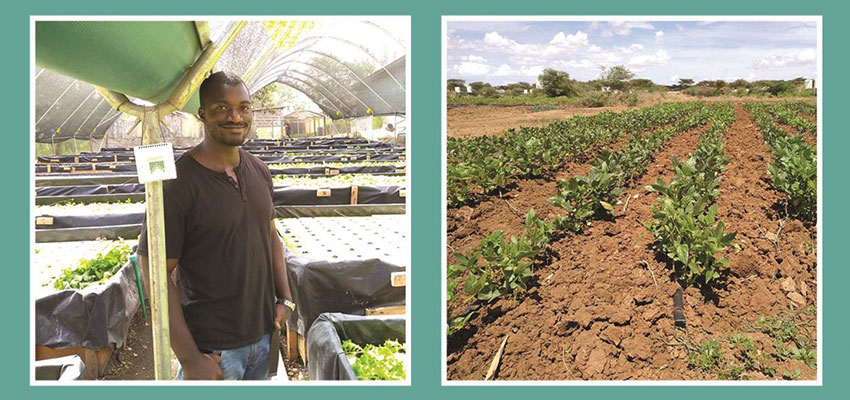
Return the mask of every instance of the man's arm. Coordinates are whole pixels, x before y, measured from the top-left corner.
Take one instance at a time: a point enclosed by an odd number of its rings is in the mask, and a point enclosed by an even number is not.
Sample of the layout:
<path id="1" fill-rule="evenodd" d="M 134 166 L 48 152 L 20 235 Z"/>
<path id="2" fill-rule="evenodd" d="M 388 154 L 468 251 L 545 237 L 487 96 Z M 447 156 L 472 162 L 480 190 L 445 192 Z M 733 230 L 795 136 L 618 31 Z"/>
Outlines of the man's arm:
<path id="1" fill-rule="evenodd" d="M 167 272 L 166 277 L 168 284 L 168 301 L 169 327 L 171 347 L 183 367 L 183 374 L 185 379 L 199 379 L 208 380 L 223 379 L 222 371 L 218 363 L 220 359 L 218 355 L 201 353 L 196 344 L 187 326 L 180 301 L 176 286 L 171 277 L 178 263 L 178 259 L 166 259 Z M 138 259 L 142 267 L 145 292 L 150 293 L 150 277 L 147 257 L 139 255 Z"/>
<path id="2" fill-rule="evenodd" d="M 270 242 L 272 255 L 275 291 L 278 299 L 292 300 L 286 270 L 285 259 L 283 253 L 282 243 L 278 235 L 274 220 L 273 218 L 270 223 Z M 290 308 L 283 305 L 275 304 L 275 329 L 281 329 L 285 320 L 287 319 L 292 311 Z"/>

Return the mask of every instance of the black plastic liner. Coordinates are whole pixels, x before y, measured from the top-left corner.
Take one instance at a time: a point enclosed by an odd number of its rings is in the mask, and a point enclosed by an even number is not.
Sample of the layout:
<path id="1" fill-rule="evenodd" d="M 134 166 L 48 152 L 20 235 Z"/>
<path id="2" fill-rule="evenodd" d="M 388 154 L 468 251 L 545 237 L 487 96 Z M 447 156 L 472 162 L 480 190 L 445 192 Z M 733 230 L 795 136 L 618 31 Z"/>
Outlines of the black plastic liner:
<path id="1" fill-rule="evenodd" d="M 52 175 L 36 177 L 35 183 L 37 187 L 64 186 L 104 185 L 131 184 L 138 183 L 137 176 L 128 174 L 107 174 L 91 175 L 69 174 L 52 174 Z"/>
<path id="2" fill-rule="evenodd" d="M 275 206 L 298 205 L 334 205 L 357 204 L 397 204 L 405 202 L 405 198 L 401 196 L 404 187 L 394 186 L 363 186 L 358 188 L 356 199 L 352 198 L 352 187 L 329 188 L 331 194 L 326 197 L 324 192 L 319 192 L 326 189 L 287 187 L 278 187 L 274 189 L 273 199 Z M 130 200 L 136 202 L 145 201 L 144 184 L 129 184 L 127 185 L 71 186 L 59 187 L 42 187 L 36 189 L 37 196 L 34 202 L 38 205 L 46 205 L 69 201 L 80 203 L 111 202 Z"/>
<path id="3" fill-rule="evenodd" d="M 84 378 L 86 368 L 84 363 L 78 355 L 71 355 L 67 356 L 35 361 L 35 380 L 58 381 L 71 381 L 80 380 Z"/>
<path id="4" fill-rule="evenodd" d="M 318 260 L 294 254 L 284 247 L 286 255 L 286 265 L 290 289 L 297 307 L 287 321 L 288 328 L 296 331 L 305 337 L 313 323 L 320 314 L 328 312 L 339 312 L 349 314 L 364 315 L 366 308 L 405 305 L 405 287 L 391 287 L 390 273 L 405 271 L 404 267 L 378 259 L 332 261 L 326 260 Z"/>
<path id="5" fill-rule="evenodd" d="M 37 243 L 76 241 L 94 240 L 101 239 L 114 240 L 120 238 L 135 238 L 139 236 L 141 232 L 141 224 L 129 224 L 127 225 L 103 226 L 82 227 L 51 229 L 36 229 L 35 234 L 35 239 Z"/>
<path id="6" fill-rule="evenodd" d="M 92 227 L 106 227 L 113 226 L 141 224 L 144 218 L 145 212 L 135 212 L 133 213 L 115 213 L 92 215 L 51 215 L 47 214 L 39 215 L 37 219 L 45 217 L 52 219 L 51 224 L 36 224 L 36 230 L 51 229 Z"/>
<path id="7" fill-rule="evenodd" d="M 35 169 L 35 173 L 61 173 L 94 172 L 136 172 L 136 168 L 135 163 L 131 163 L 115 164 L 111 163 L 107 164 L 90 164 L 36 164 Z"/>
<path id="8" fill-rule="evenodd" d="M 331 162 L 337 163 L 371 161 L 404 161 L 406 158 L 405 153 L 385 153 L 383 154 L 332 155 L 277 156 L 272 155 L 268 156 L 260 155 L 258 158 L 268 164 L 308 163 Z M 129 163 L 110 163 L 106 164 L 88 163 L 75 164 L 61 163 L 41 163 L 35 165 L 35 172 L 40 174 L 51 173 L 86 173 L 109 172 L 136 172 L 136 164 L 131 162 Z"/>
<path id="9" fill-rule="evenodd" d="M 342 341 L 349 340 L 361 346 L 368 344 L 381 345 L 387 340 L 394 340 L 405 343 L 405 319 L 395 316 L 360 316 L 337 313 L 323 313 L 315 321 L 307 334 L 306 339 L 308 366 L 308 374 L 311 380 L 358 380 L 341 346 Z"/>
<path id="10" fill-rule="evenodd" d="M 36 344 L 53 348 L 82 347 L 93 349 L 99 349 L 109 345 L 122 346 L 127 335 L 131 319 L 140 306 L 139 294 L 132 262 L 128 262 L 111 278 L 106 283 L 89 287 L 83 290 L 65 290 L 36 299 L 35 315 Z"/>
<path id="11" fill-rule="evenodd" d="M 36 196 L 64 196 L 85 195 L 110 194 L 144 193 L 145 184 L 133 183 L 135 184 L 101 185 L 87 185 L 65 186 L 40 187 L 36 188 Z"/>
<path id="12" fill-rule="evenodd" d="M 330 188 L 330 196 L 319 197 L 319 190 L 310 188 L 293 188 L 289 187 L 275 188 L 273 199 L 275 206 L 292 205 L 333 205 L 356 204 L 397 204 L 405 202 L 405 198 L 401 196 L 403 187 L 395 186 L 383 186 L 365 187 L 358 187 L 358 192 L 356 201 L 352 201 L 352 191 L 351 187 L 338 188 Z"/>
<path id="13" fill-rule="evenodd" d="M 133 202 L 141 202 L 145 200 L 145 193 L 116 193 L 114 194 L 96 194 L 88 195 L 88 194 L 64 196 L 41 196 L 35 198 L 35 205 L 47 205 L 70 201 L 84 204 L 102 202 L 107 202 L 111 203 L 128 201 Z"/>

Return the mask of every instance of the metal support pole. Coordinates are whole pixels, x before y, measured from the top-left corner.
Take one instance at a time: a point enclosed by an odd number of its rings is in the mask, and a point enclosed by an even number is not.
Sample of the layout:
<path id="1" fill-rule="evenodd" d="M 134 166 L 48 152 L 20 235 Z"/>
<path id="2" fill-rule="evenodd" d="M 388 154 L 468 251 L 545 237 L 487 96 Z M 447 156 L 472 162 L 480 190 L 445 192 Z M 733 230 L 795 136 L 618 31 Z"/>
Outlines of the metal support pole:
<path id="1" fill-rule="evenodd" d="M 156 380 L 171 380 L 170 334 L 169 329 L 167 279 L 166 260 L 162 181 L 156 181 L 145 184 L 146 211 L 148 238 L 148 252 L 151 293 L 150 292 L 152 324 L 155 330 L 153 337 L 154 367 Z M 158 113 L 153 110 L 144 114 L 142 125 L 142 144 L 153 144 L 161 142 L 161 136 Z"/>

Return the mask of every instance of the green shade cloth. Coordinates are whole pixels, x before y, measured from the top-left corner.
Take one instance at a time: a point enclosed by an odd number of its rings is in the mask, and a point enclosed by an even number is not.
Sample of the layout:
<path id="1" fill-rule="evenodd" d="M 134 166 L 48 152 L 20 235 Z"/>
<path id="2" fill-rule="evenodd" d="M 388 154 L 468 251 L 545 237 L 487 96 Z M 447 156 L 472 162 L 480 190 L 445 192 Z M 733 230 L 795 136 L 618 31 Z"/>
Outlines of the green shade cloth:
<path id="1" fill-rule="evenodd" d="M 193 21 L 37 21 L 36 26 L 36 64 L 67 76 L 156 104 L 166 100 L 202 51 L 195 25 Z M 196 92 L 186 105 L 183 110 L 194 114 L 199 104 Z"/>

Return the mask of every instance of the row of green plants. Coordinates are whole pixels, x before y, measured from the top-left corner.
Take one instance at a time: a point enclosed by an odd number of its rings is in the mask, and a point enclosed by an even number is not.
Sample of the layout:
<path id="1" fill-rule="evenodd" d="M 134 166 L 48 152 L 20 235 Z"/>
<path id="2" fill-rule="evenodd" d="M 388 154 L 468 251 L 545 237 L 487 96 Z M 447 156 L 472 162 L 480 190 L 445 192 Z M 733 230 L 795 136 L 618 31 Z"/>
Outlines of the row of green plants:
<path id="1" fill-rule="evenodd" d="M 547 199 L 549 203 L 564 209 L 566 213 L 555 217 L 553 229 L 580 232 L 588 220 L 595 216 L 602 216 L 613 212 L 613 205 L 625 192 L 625 187 L 636 178 L 642 175 L 652 160 L 652 155 L 676 134 L 706 124 L 715 111 L 716 106 L 710 106 L 690 115 L 671 126 L 641 135 L 632 136 L 624 147 L 616 152 L 603 151 L 592 163 L 593 167 L 587 175 L 573 177 L 567 180 L 559 180 L 557 196 Z"/>
<path id="2" fill-rule="evenodd" d="M 788 196 L 787 201 L 788 212 L 794 216 L 805 222 L 814 223 L 817 217 L 817 151 L 815 147 L 805 142 L 801 135 L 791 135 L 776 126 L 766 109 L 765 105 L 761 103 L 749 103 L 745 106 L 751 113 L 774 157 L 773 162 L 768 164 L 768 170 L 771 185 Z"/>
<path id="3" fill-rule="evenodd" d="M 766 106 L 767 111 L 774 115 L 780 123 L 790 126 L 799 132 L 803 133 L 816 134 L 817 130 L 817 124 L 802 117 L 796 107 L 793 106 L 793 103 L 787 102 L 777 104 L 773 104 Z"/>
<path id="4" fill-rule="evenodd" d="M 724 221 L 717 221 L 717 207 L 714 203 L 719 194 L 719 184 L 729 159 L 723 152 L 725 144 L 722 139 L 726 129 L 735 119 L 732 103 L 717 103 L 711 108 L 710 127 L 701 136 L 697 148 L 684 163 L 673 157 L 672 162 L 675 174 L 669 184 L 660 178 L 647 190 L 659 194 L 652 208 L 653 219 L 644 225 L 655 237 L 654 247 L 668 257 L 673 263 L 674 275 L 690 287 L 700 283 L 707 284 L 719 277 L 720 270 L 728 266 L 729 260 L 717 255 L 732 247 L 736 232 L 726 233 Z"/>
<path id="5" fill-rule="evenodd" d="M 513 179 L 520 179 L 551 176 L 566 162 L 580 161 L 588 155 L 603 148 L 627 133 L 637 133 L 672 123 L 702 107 L 702 102 L 686 103 L 668 103 L 642 109 L 617 113 L 605 112 L 590 116 L 579 116 L 557 121 L 542 127 L 524 127 L 516 130 L 511 128 L 502 136 L 482 136 L 464 139 L 449 138 L 447 144 L 447 187 L 448 205 L 453 208 L 474 202 L 504 187 Z"/>
<path id="6" fill-rule="evenodd" d="M 804 309 L 788 313 L 782 313 L 768 317 L 762 317 L 747 327 L 747 333 L 740 332 L 721 338 L 710 338 L 697 344 L 686 341 L 683 343 L 688 352 L 688 366 L 707 375 L 713 375 L 722 380 L 749 380 L 755 372 L 765 376 L 793 380 L 799 379 L 802 371 L 798 368 L 779 372 L 777 364 L 790 359 L 799 361 L 812 370 L 817 368 L 817 356 L 815 339 L 808 328 L 813 322 L 814 307 L 808 307 Z M 773 349 L 766 351 L 759 349 L 750 334 L 756 332 L 763 333 L 771 338 Z"/>
<path id="7" fill-rule="evenodd" d="M 483 302 L 490 302 L 504 295 L 521 293 L 527 290 L 533 275 L 533 266 L 540 256 L 545 253 L 553 233 L 552 228 L 553 224 L 538 217 L 532 208 L 526 215 L 522 233 L 518 236 L 512 236 L 506 240 L 503 230 L 496 230 L 481 240 L 480 246 L 465 253 L 453 253 L 458 263 L 449 265 L 447 273 L 447 292 L 449 307 L 455 300 L 455 290 L 463 281 L 463 293 Z M 462 328 L 473 314 L 468 312 L 466 315 L 458 316 L 448 321 L 448 336 Z"/>
<path id="8" fill-rule="evenodd" d="M 116 274 L 127 262 L 132 251 L 129 245 L 122 240 L 118 240 L 109 244 L 107 251 L 98 253 L 96 256 L 90 259 L 81 259 L 76 267 L 63 269 L 60 274 L 55 280 L 53 284 L 54 288 L 58 290 L 73 289 L 83 289 L 89 286 L 106 282 L 110 278 Z"/>
<path id="9" fill-rule="evenodd" d="M 599 212 L 613 213 L 613 204 L 625 191 L 624 186 L 644 173 L 653 153 L 661 148 L 665 142 L 678 133 L 707 123 L 717 107 L 712 105 L 688 116 L 674 125 L 641 135 L 633 135 L 622 149 L 613 153 L 605 151 L 593 162 L 594 167 L 588 175 L 560 181 L 558 196 L 548 199 L 550 203 L 560 206 L 567 211 L 567 215 L 557 215 L 553 220 L 542 220 L 533 209 L 528 212 L 520 235 L 506 238 L 503 231 L 497 230 L 481 240 L 480 246 L 465 253 L 454 253 L 457 263 L 449 265 L 447 288 L 449 307 L 454 302 L 456 288 L 463 282 L 463 293 L 482 302 L 490 302 L 504 295 L 525 292 L 532 278 L 534 263 L 545 256 L 549 242 L 568 231 L 578 232 L 587 220 Z M 468 313 L 448 320 L 448 335 L 462 329 L 472 314 Z"/>
<path id="10" fill-rule="evenodd" d="M 784 107 L 796 112 L 806 114 L 812 116 L 817 116 L 817 102 L 791 101 L 784 101 L 780 103 L 784 106 Z"/>

